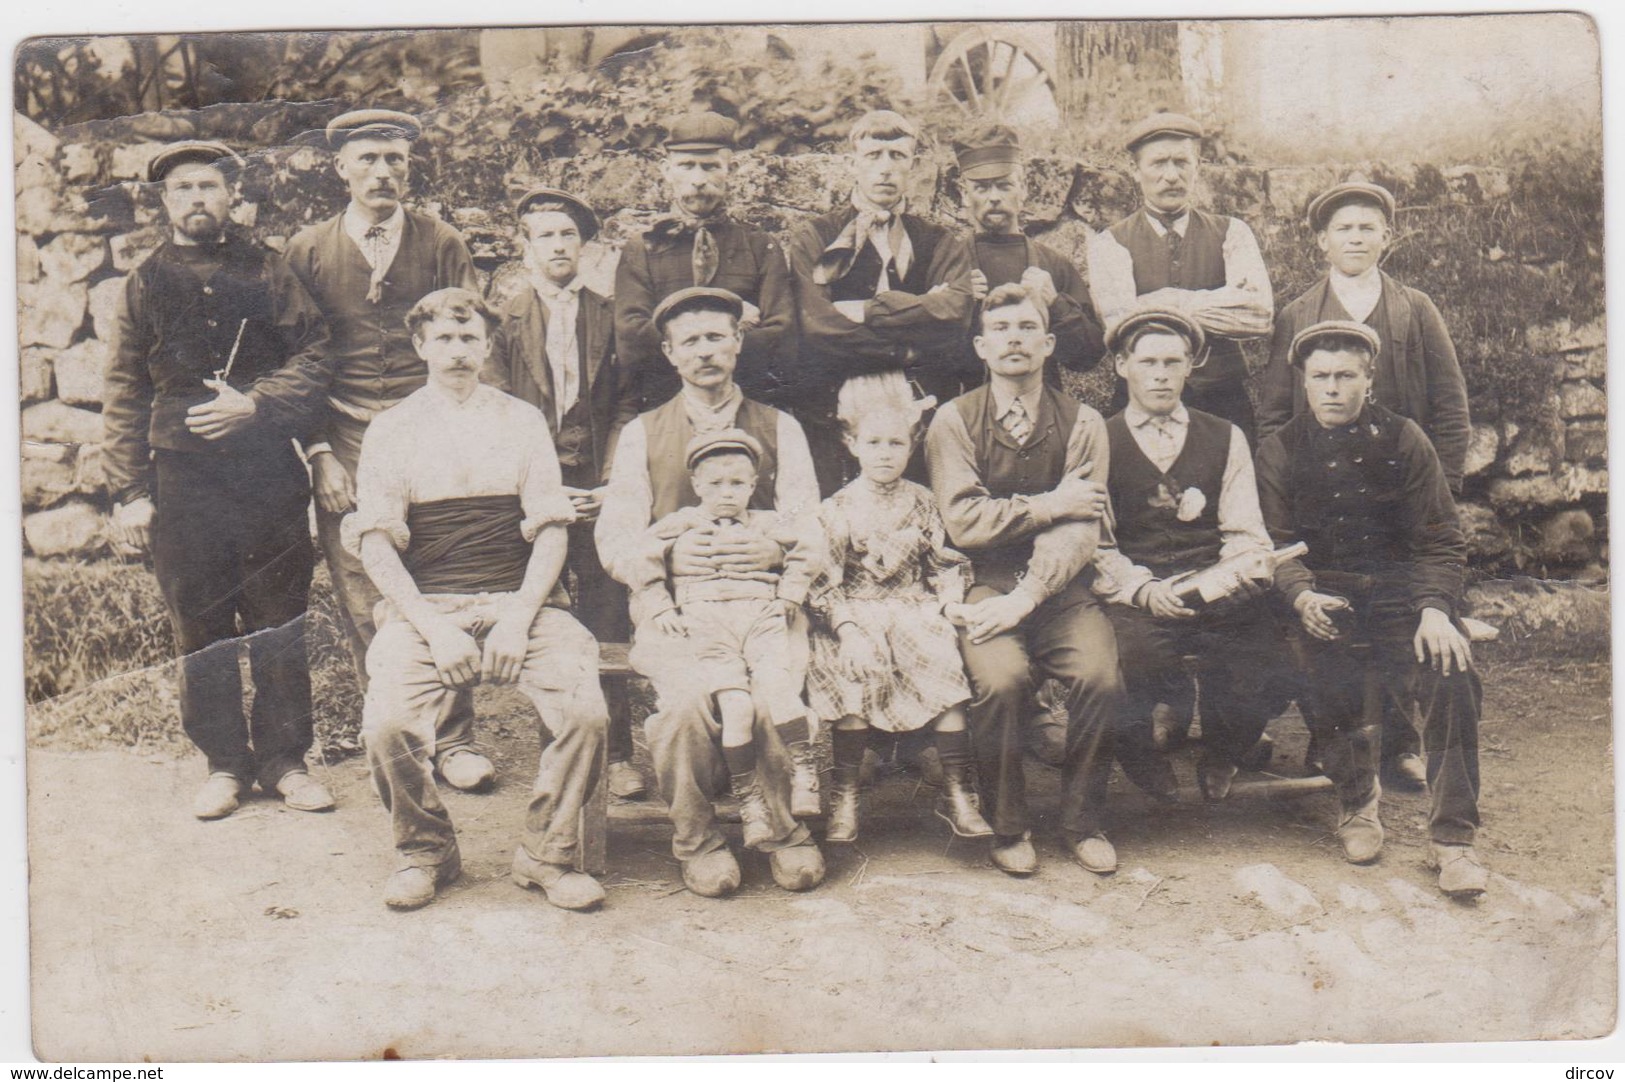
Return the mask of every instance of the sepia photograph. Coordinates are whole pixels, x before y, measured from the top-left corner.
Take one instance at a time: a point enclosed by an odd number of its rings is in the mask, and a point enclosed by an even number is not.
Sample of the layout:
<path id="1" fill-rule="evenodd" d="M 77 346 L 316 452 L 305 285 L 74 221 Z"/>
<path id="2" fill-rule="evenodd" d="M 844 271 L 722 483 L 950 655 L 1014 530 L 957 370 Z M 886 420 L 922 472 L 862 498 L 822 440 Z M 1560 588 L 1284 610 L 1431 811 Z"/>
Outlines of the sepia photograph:
<path id="1" fill-rule="evenodd" d="M 372 6 L 369 29 L 84 33 L 23 39 L 12 53 L 29 1034 L 40 1062 L 252 1062 L 956 1052 L 1584 1041 L 1615 1031 L 1619 981 L 1609 557 L 1602 50 L 1597 23 L 1577 12 L 1366 17 L 554 25 L 405 28 Z"/>

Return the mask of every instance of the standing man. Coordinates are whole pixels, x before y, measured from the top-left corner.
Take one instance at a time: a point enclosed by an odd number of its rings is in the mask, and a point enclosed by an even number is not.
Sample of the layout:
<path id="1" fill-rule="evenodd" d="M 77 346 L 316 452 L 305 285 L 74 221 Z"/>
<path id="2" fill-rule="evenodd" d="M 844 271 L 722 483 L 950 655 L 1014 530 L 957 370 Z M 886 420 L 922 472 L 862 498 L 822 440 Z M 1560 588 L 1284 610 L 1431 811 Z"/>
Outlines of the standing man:
<path id="1" fill-rule="evenodd" d="M 1416 422 L 1433 443 L 1453 495 L 1460 494 L 1471 431 L 1467 390 L 1450 335 L 1434 302 L 1424 293 L 1397 282 L 1379 268 L 1390 239 L 1395 207 L 1393 195 L 1378 185 L 1350 181 L 1323 192 L 1310 203 L 1307 216 L 1328 264 L 1327 276 L 1285 307 L 1277 320 L 1260 408 L 1259 435 L 1265 438 L 1308 409 L 1304 387 L 1288 355 L 1291 342 L 1307 327 L 1324 321 L 1349 320 L 1370 326 L 1379 341 L 1372 387 L 1372 401 Z M 1401 787 L 1419 790 L 1425 782 L 1420 736 L 1410 712 L 1384 716 L 1383 765 L 1385 776 Z"/>
<path id="2" fill-rule="evenodd" d="M 678 392 L 682 384 L 661 351 L 661 337 L 651 321 L 654 308 L 671 293 L 691 287 L 717 287 L 737 294 L 744 302 L 744 345 L 739 364 L 739 386 L 755 395 L 768 387 L 765 376 L 776 368 L 783 350 L 794 348 L 795 315 L 784 251 L 767 232 L 727 217 L 727 202 L 736 146 L 737 123 L 713 112 L 684 115 L 670 124 L 662 173 L 672 201 L 672 212 L 640 236 L 629 239 L 620 253 L 614 295 L 618 349 L 633 373 L 641 410 L 653 410 Z"/>
<path id="3" fill-rule="evenodd" d="M 577 275 L 581 246 L 599 232 L 598 217 L 583 200 L 558 189 L 536 188 L 523 195 L 516 206 L 530 288 L 520 289 L 498 316 L 486 381 L 541 410 L 554 441 L 566 493 L 577 517 L 568 527 L 567 566 L 573 578 L 573 613 L 600 642 L 626 642 L 630 633 L 627 592 L 602 569 L 592 533 L 606 489 L 613 443 L 621 427 L 638 414 L 633 374 L 617 355 L 611 302 L 585 286 Z M 602 682 L 610 716 L 607 782 L 613 795 L 626 800 L 643 796 L 647 787 L 631 761 L 634 749 L 624 681 Z"/>
<path id="4" fill-rule="evenodd" d="M 413 344 L 428 368 L 428 382 L 368 427 L 357 479 L 357 510 L 343 521 L 344 543 L 361 561 L 382 595 L 380 625 L 366 658 L 370 677 L 363 715 L 364 743 L 375 789 L 390 817 L 400 865 L 387 882 L 384 901 L 394 909 L 418 909 L 461 873 L 457 835 L 430 772 L 453 700 L 480 682 L 518 685 L 537 710 L 543 733 L 539 767 L 510 874 L 517 886 L 539 888 L 553 906 L 574 910 L 595 908 L 605 896 L 596 880 L 572 868 L 578 857 L 581 808 L 596 786 L 608 717 L 597 679 L 598 643 L 569 613 L 569 599 L 559 582 L 574 510 L 562 487 L 548 425 L 536 408 L 479 382 L 488 354 L 490 313 L 476 292 L 454 287 L 424 296 L 406 317 Z"/>
<path id="5" fill-rule="evenodd" d="M 1383 841 L 1378 770 L 1381 718 L 1388 710 L 1406 714 L 1417 704 L 1425 720 L 1426 781 L 1432 793 L 1431 856 L 1445 894 L 1467 898 L 1484 892 L 1488 877 L 1472 848 L 1479 819 L 1478 729 L 1483 693 L 1458 616 L 1465 569 L 1466 543 L 1438 454 L 1416 423 L 1370 400 L 1381 342 L 1370 326 L 1352 321 L 1326 321 L 1303 329 L 1288 346 L 1287 357 L 1302 376 L 1308 408 L 1260 444 L 1256 471 L 1265 519 L 1276 544 L 1308 543 L 1308 555 L 1278 567 L 1275 581 L 1297 613 L 1306 637 L 1311 719 L 1323 751 L 1326 772 L 1336 785 L 1342 809 L 1338 832 L 1347 860 L 1360 865 L 1378 859 Z"/>
<path id="6" fill-rule="evenodd" d="M 1274 303 L 1267 271 L 1254 234 L 1243 221 L 1196 209 L 1193 204 L 1203 130 L 1194 120 L 1178 114 L 1157 112 L 1132 127 L 1126 142 L 1131 174 L 1142 191 L 1143 207 L 1092 238 L 1088 249 L 1090 286 L 1099 318 L 1109 327 L 1137 306 L 1178 308 L 1201 326 L 1208 339 L 1208 354 L 1186 385 L 1185 404 L 1236 424 L 1251 441 L 1254 437 L 1254 412 L 1246 387 L 1247 368 L 1239 340 L 1270 334 Z M 1126 404 L 1126 393 L 1119 387 L 1118 405 Z"/>
<path id="7" fill-rule="evenodd" d="M 355 507 L 355 476 L 362 440 L 371 420 L 426 384 L 426 367 L 414 351 L 404 319 L 415 303 L 430 292 L 449 287 L 478 288 L 468 249 L 455 230 L 431 216 L 407 209 L 401 204 L 408 187 L 411 144 L 421 133 L 421 124 L 411 115 L 383 110 L 361 110 L 343 114 L 328 123 L 326 133 L 338 173 L 349 188 L 350 202 L 337 216 L 305 228 L 288 243 L 287 262 L 322 311 L 331 331 L 327 359 L 334 373 L 323 417 L 305 448 L 315 490 L 317 538 L 332 579 L 340 613 L 363 692 L 367 684 L 365 656 L 375 630 L 373 611 L 380 598 L 358 557 L 344 549 L 339 524 Z M 491 762 L 474 751 L 472 697 L 464 692 L 453 703 L 450 729 L 435 765 L 456 789 L 480 789 L 495 777 Z"/>
<path id="8" fill-rule="evenodd" d="M 1273 580 L 1270 539 L 1260 511 L 1252 458 L 1245 438 L 1235 425 L 1182 404 L 1181 393 L 1205 339 L 1199 324 L 1177 310 L 1147 309 L 1131 314 L 1109 332 L 1108 342 L 1130 403 L 1106 422 L 1110 453 L 1109 490 L 1117 548 L 1098 552 L 1096 590 L 1107 598 L 1128 693 L 1117 758 L 1130 778 L 1158 798 L 1177 800 L 1177 783 L 1153 735 L 1153 710 L 1158 703 L 1194 705 L 1191 680 L 1181 665 L 1183 656 L 1198 656 L 1204 752 L 1198 767 L 1198 783 L 1207 800 L 1227 797 L 1233 779 L 1271 720 L 1292 697 L 1285 666 L 1286 644 L 1264 595 Z M 1240 555 L 1254 558 L 1252 577 L 1243 580 L 1245 595 L 1206 607 L 1180 599 L 1174 579 Z"/>
<path id="9" fill-rule="evenodd" d="M 679 509 L 699 505 L 686 468 L 686 449 L 696 434 L 741 429 L 761 446 L 750 510 L 775 510 L 788 521 L 817 509 L 818 490 L 805 437 L 793 417 L 746 398 L 732 379 L 744 338 L 738 323 L 744 303 L 728 291 L 698 286 L 666 297 L 653 314 L 667 356 L 683 381 L 682 391 L 668 403 L 627 423 L 617 444 L 610 484 L 595 532 L 605 569 L 624 585 L 636 580 L 643 565 L 644 533 L 650 524 Z M 698 666 L 692 643 L 663 633 L 649 613 L 634 612 L 635 636 L 632 664 L 654 684 L 658 710 L 644 722 L 661 793 L 668 800 L 674 829 L 673 846 L 687 888 L 704 897 L 730 894 L 740 884 L 740 868 L 715 823 L 714 798 L 728 780 L 716 705 L 704 681 L 694 679 Z M 796 821 L 797 803 L 812 800 L 807 814 L 817 813 L 817 791 L 811 780 L 811 752 L 803 735 L 795 764 L 765 711 L 758 711 L 754 727 L 758 774 L 770 837 L 753 847 L 769 854 L 773 879 L 787 890 L 808 890 L 823 880 L 824 862 L 806 827 Z M 762 533 L 747 536 L 717 527 L 685 531 L 668 558 L 673 576 L 715 578 L 773 572 L 783 564 L 783 548 Z M 808 779 L 793 787 L 793 773 Z"/>
<path id="10" fill-rule="evenodd" d="M 854 185 L 848 206 L 798 224 L 790 242 L 790 266 L 801 331 L 800 351 L 793 366 L 781 366 L 773 382 L 779 400 L 791 406 L 807 430 L 823 494 L 829 496 L 853 475 L 834 409 L 839 388 L 852 375 L 901 370 L 924 392 L 945 401 L 964 390 L 965 375 L 957 361 L 973 310 L 970 245 L 946 229 L 908 212 L 906 193 L 919 151 L 919 134 L 912 122 L 892 111 L 874 111 L 859 119 L 850 133 Z"/>
<path id="11" fill-rule="evenodd" d="M 963 604 L 946 613 L 961 629 L 961 647 L 973 695 L 969 709 L 983 809 L 994 829 L 992 863 L 1010 875 L 1034 874 L 1039 864 L 1030 836 L 1020 733 L 1037 674 L 1064 682 L 1069 722 L 1061 785 L 1061 830 L 1080 865 L 1099 875 L 1116 871 L 1117 856 L 1105 833 L 1104 804 L 1113 759 L 1112 732 L 1122 707 L 1122 686 L 1112 626 L 1091 591 L 1090 565 L 1099 546 L 1111 546 L 1105 482 L 1110 466 L 1105 423 L 1096 411 L 1045 383 L 1043 372 L 1056 340 L 1045 328 L 1048 308 L 1019 284 L 995 287 L 984 302 L 975 348 L 987 367 L 988 382 L 939 409 L 927 434 L 931 482 L 952 544 L 972 559 L 972 585 Z"/>
<path id="12" fill-rule="evenodd" d="M 971 274 L 973 297 L 980 303 L 998 285 L 1020 283 L 1048 308 L 1049 326 L 1057 341 L 1054 360 L 1060 366 L 1081 374 L 1094 368 L 1105 353 L 1102 331 L 1081 275 L 1071 261 L 1053 248 L 1023 234 L 1021 220 L 1027 190 L 1018 138 L 1013 130 L 998 124 L 955 146 L 962 199 L 976 230 L 972 244 L 973 268 Z M 968 344 L 970 383 L 981 378 L 981 364 Z M 1052 386 L 1060 386 L 1059 372 L 1053 365 L 1046 370 Z"/>
<path id="13" fill-rule="evenodd" d="M 306 772 L 305 757 L 313 743 L 311 689 L 303 627 L 314 558 L 308 527 L 309 482 L 292 440 L 307 436 L 330 379 L 327 329 L 316 306 L 282 259 L 228 226 L 241 160 L 222 143 L 185 142 L 161 150 L 148 165 L 147 181 L 159 186 L 171 237 L 127 279 L 117 312 L 117 339 L 105 371 L 104 464 L 114 507 L 111 530 L 116 546 L 128 552 L 150 551 L 180 656 L 179 704 L 183 730 L 207 757 L 210 774 L 192 806 L 200 820 L 230 815 L 256 782 L 298 811 L 332 809 L 333 796 Z M 237 648 L 246 637 L 255 692 L 251 717 L 245 722 Z"/>

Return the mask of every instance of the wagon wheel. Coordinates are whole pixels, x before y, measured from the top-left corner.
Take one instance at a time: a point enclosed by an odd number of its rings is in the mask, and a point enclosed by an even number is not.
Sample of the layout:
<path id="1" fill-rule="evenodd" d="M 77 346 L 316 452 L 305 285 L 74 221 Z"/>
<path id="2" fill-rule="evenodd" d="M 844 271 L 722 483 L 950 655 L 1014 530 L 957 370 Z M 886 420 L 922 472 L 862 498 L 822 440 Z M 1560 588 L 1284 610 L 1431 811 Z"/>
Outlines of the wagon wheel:
<path id="1" fill-rule="evenodd" d="M 1006 28 L 974 27 L 961 32 L 950 41 L 932 67 L 927 83 L 934 93 L 952 100 L 967 114 L 1002 117 L 1009 106 L 1041 88 L 1054 93 L 1054 76 L 1038 49 L 1018 33 Z"/>

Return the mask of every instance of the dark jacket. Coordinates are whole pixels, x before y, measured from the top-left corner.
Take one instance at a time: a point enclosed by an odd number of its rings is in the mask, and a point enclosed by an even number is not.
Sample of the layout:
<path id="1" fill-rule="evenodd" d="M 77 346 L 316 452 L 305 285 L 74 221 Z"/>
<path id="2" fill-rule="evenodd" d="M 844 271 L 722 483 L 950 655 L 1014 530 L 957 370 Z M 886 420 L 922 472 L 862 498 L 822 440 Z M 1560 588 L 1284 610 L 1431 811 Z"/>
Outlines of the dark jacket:
<path id="1" fill-rule="evenodd" d="M 1056 346 L 1046 373 L 1052 385 L 1059 385 L 1058 366 L 1080 373 L 1092 370 L 1105 354 L 1103 331 L 1092 304 L 1085 281 L 1074 264 L 1053 247 L 1019 234 L 1005 235 L 978 234 L 971 240 L 974 265 L 987 276 L 989 290 L 1003 284 L 1016 283 L 1029 266 L 1049 272 L 1058 293 L 1049 310 L 1049 332 L 1056 336 Z M 968 345 L 968 366 L 978 370 L 982 363 Z M 973 318 L 970 335 L 975 337 L 980 331 Z"/>
<path id="2" fill-rule="evenodd" d="M 276 444 L 307 436 L 322 414 L 331 374 L 327 327 L 319 310 L 281 257 L 231 229 L 222 244 L 204 250 L 166 242 L 127 278 L 116 313 L 116 334 L 104 378 L 104 459 L 109 493 L 120 504 L 150 494 L 150 452 L 151 448 L 217 455 L 263 455 Z M 256 401 L 256 414 L 246 429 L 214 442 L 192 434 L 185 426 L 187 410 L 216 396 L 203 382 L 226 367 L 236 348 L 227 382 Z"/>
<path id="3" fill-rule="evenodd" d="M 583 369 L 580 400 L 586 404 L 593 459 L 593 474 L 606 482 L 619 429 L 638 413 L 635 382 L 630 368 L 617 355 L 612 302 L 588 288 L 580 289 L 576 337 Z M 523 287 L 500 311 L 487 365 L 482 377 L 487 382 L 539 408 L 556 436 L 557 419 L 553 383 L 546 361 L 547 311 L 534 288 Z"/>
<path id="4" fill-rule="evenodd" d="M 1453 343 L 1438 309 L 1424 292 L 1405 286 L 1381 271 L 1382 293 L 1378 307 L 1366 321 L 1382 338 L 1372 389 L 1374 401 L 1416 422 L 1433 443 L 1453 493 L 1460 491 L 1471 432 L 1467 391 Z M 1325 277 L 1279 312 L 1257 415 L 1260 440 L 1283 427 L 1293 416 L 1307 413 L 1300 371 L 1288 364 L 1287 349 L 1296 333 L 1320 320 L 1348 318 Z"/>

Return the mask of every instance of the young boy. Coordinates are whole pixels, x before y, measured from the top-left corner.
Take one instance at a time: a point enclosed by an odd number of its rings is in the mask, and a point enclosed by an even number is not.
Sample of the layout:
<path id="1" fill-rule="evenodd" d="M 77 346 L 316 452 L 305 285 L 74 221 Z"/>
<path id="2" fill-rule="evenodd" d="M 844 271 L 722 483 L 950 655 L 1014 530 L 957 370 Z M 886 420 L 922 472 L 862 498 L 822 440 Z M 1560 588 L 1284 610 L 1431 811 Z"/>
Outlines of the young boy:
<path id="1" fill-rule="evenodd" d="M 686 446 L 685 462 L 699 505 L 676 510 L 650 526 L 631 587 L 635 623 L 651 620 L 663 635 L 689 638 L 697 663 L 694 676 L 715 699 L 722 726 L 723 752 L 734 792 L 740 797 L 745 845 L 754 846 L 770 838 L 753 734 L 756 715 L 753 695 L 759 698 L 773 723 L 779 726 L 803 720 L 807 713 L 798 684 L 784 664 L 790 650 L 788 620 L 804 602 L 813 575 L 807 546 L 797 545 L 781 514 L 747 509 L 755 488 L 762 447 L 754 437 L 736 428 L 696 435 Z M 722 568 L 691 574 L 667 570 L 671 548 L 685 532 L 720 527 L 719 536 L 767 536 L 785 546 L 784 571 L 740 571 Z"/>

